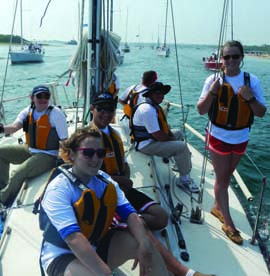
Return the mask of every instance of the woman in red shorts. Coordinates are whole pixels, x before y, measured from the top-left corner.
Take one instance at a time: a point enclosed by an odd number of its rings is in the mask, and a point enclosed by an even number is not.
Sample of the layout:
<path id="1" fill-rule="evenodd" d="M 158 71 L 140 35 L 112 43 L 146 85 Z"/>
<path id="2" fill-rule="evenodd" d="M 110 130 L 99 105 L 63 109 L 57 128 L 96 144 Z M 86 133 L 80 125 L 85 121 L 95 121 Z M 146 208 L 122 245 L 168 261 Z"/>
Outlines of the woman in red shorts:
<path id="1" fill-rule="evenodd" d="M 244 57 L 244 50 L 242 44 L 237 41 L 227 41 L 221 49 L 221 59 L 223 63 L 223 71 L 219 74 L 213 74 L 206 79 L 197 107 L 200 115 L 208 113 L 209 121 L 209 126 L 207 132 L 210 152 L 216 178 L 214 187 L 215 201 L 211 213 L 222 222 L 222 229 L 229 238 L 234 242 L 241 245 L 243 240 L 232 219 L 229 208 L 229 202 L 228 189 L 231 177 L 247 147 L 250 129 L 253 122 L 254 116 L 263 117 L 266 111 L 266 104 L 260 83 L 257 77 L 251 74 L 241 71 Z"/>

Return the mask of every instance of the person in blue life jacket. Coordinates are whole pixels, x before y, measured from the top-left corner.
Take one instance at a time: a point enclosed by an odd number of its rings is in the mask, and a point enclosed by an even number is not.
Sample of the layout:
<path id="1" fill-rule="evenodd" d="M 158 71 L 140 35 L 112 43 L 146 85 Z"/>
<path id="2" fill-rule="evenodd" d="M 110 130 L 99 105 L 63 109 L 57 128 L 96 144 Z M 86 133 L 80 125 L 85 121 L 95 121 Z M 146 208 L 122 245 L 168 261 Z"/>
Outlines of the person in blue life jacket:
<path id="1" fill-rule="evenodd" d="M 134 259 L 133 270 L 139 263 L 140 275 L 149 276 L 163 276 L 168 275 L 165 265 L 160 255 L 148 237 L 143 223 L 136 211 L 128 201 L 117 183 L 108 175 L 100 170 L 106 151 L 103 145 L 101 132 L 95 127 L 77 129 L 61 146 L 60 155 L 66 163 L 72 164 L 69 172 L 81 183 L 76 185 L 67 177 L 63 174 L 59 174 L 48 184 L 41 203 L 42 208 L 53 227 L 53 235 L 44 236 L 41 252 L 41 265 L 48 276 L 57 276 L 72 275 L 89 276 L 114 275 L 113 270 L 130 259 Z M 115 211 L 128 226 L 125 230 L 109 227 L 113 216 Z M 50 243 L 45 237 L 53 238 Z"/>
<path id="2" fill-rule="evenodd" d="M 198 111 L 201 116 L 208 113 L 209 121 L 209 125 L 207 131 L 207 147 L 209 148 L 216 179 L 214 185 L 215 201 L 212 209 L 211 214 L 218 218 L 222 224 L 222 229 L 228 238 L 238 245 L 243 244 L 243 240 L 232 219 L 229 208 L 229 198 L 228 189 L 231 177 L 246 149 L 248 144 L 250 130 L 253 122 L 254 116 L 263 117 L 266 111 L 266 104 L 260 82 L 255 75 L 241 71 L 244 57 L 244 50 L 242 44 L 238 41 L 232 40 L 225 43 L 221 50 L 221 59 L 223 63 L 223 70 L 218 77 L 215 73 L 208 77 L 205 81 L 197 106 Z"/>
<path id="3" fill-rule="evenodd" d="M 93 101 L 91 106 L 92 120 L 90 124 L 91 127 L 95 126 L 102 132 L 103 140 L 103 144 L 106 149 L 106 154 L 101 169 L 110 175 L 112 179 L 116 181 L 124 192 L 127 199 L 140 215 L 150 230 L 159 230 L 167 226 L 168 220 L 168 214 L 159 204 L 142 192 L 139 191 L 133 187 L 133 182 L 130 177 L 130 168 L 124 152 L 124 147 L 119 132 L 110 125 L 111 120 L 115 115 L 117 104 L 117 98 L 113 98 L 111 94 L 106 92 L 96 96 Z M 176 259 L 159 241 L 152 233 L 151 231 L 147 231 L 149 237 L 160 253 L 166 265 L 168 270 L 177 276 L 184 276 L 188 275 L 193 276 L 208 276 L 206 275 L 188 268 L 176 260 Z"/>
<path id="4" fill-rule="evenodd" d="M 67 139 L 68 133 L 66 119 L 64 113 L 57 107 L 49 104 L 51 93 L 49 87 L 45 85 L 39 85 L 33 88 L 30 98 L 31 100 L 31 105 L 23 109 L 18 115 L 13 123 L 6 125 L 0 124 L 0 132 L 6 135 L 12 134 L 21 129 L 25 132 L 26 144 L 6 144 L 0 145 L 0 203 L 9 205 L 16 196 L 23 183 L 27 178 L 31 178 L 41 174 L 51 169 L 55 166 L 59 148 L 59 141 Z M 10 164 L 18 165 L 9 178 L 9 172 Z"/>
<path id="5" fill-rule="evenodd" d="M 192 167 L 191 158 L 191 154 L 186 143 L 180 139 L 183 137 L 179 130 L 171 130 L 167 122 L 166 117 L 162 108 L 160 105 L 163 101 L 165 96 L 171 89 L 171 85 L 165 85 L 161 82 L 154 82 L 143 95 L 146 100 L 133 108 L 130 123 L 132 139 L 135 141 L 136 149 L 147 155 L 154 155 L 166 158 L 173 158 L 175 162 L 176 168 L 179 172 L 180 176 L 177 180 L 177 185 L 181 188 L 195 193 L 199 192 L 199 188 L 192 178 L 190 178 L 190 174 Z"/>

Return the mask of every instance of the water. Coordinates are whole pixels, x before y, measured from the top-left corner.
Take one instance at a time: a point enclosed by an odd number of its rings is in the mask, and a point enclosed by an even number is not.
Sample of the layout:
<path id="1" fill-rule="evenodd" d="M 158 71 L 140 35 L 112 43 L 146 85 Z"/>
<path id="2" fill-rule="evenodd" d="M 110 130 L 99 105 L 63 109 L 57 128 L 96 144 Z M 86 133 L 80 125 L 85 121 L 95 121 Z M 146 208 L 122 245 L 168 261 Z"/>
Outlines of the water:
<path id="1" fill-rule="evenodd" d="M 171 57 L 167 58 L 157 57 L 154 50 L 148 45 L 141 49 L 131 45 L 131 52 L 126 54 L 124 58 L 124 64 L 117 71 L 121 84 L 121 88 L 120 92 L 130 85 L 141 81 L 143 71 L 154 70 L 158 72 L 159 80 L 172 86 L 172 91 L 165 97 L 177 103 L 183 103 L 185 107 L 189 106 L 188 119 L 188 123 L 201 133 L 204 134 L 204 130 L 207 120 L 207 116 L 199 116 L 196 109 L 196 104 L 202 88 L 205 78 L 211 73 L 203 68 L 202 61 L 202 56 L 208 56 L 212 50 L 209 46 L 193 45 L 183 45 L 178 47 L 178 59 L 180 66 L 180 81 L 181 87 L 179 91 L 177 69 L 175 54 L 175 50 L 171 52 Z M 46 51 L 45 62 L 41 64 L 21 65 L 9 65 L 4 97 L 2 98 L 13 98 L 19 95 L 25 95 L 29 94 L 33 86 L 45 82 L 50 82 L 55 80 L 67 69 L 70 59 L 76 48 L 74 45 L 54 45 L 46 46 Z M 251 133 L 251 137 L 247 152 L 258 168 L 259 172 L 253 169 L 251 163 L 247 157 L 242 158 L 238 170 L 255 199 L 254 205 L 256 205 L 260 194 L 263 174 L 269 181 L 270 177 L 270 167 L 268 143 L 270 135 L 270 112 L 268 111 L 264 118 L 256 118 Z M 243 70 L 256 74 L 261 81 L 268 106 L 270 105 L 269 80 L 269 73 L 270 59 L 265 59 L 246 56 Z M 7 102 L 4 105 L 7 122 L 13 121 L 19 111 L 30 102 L 28 98 L 20 100 L 17 104 Z M 2 89 L 7 53 L 7 46 L 0 46 L 0 84 Z M 170 117 L 169 120 L 173 127 L 181 126 L 177 122 L 181 115 L 175 113 L 175 117 Z M 203 142 L 194 140 L 194 142 L 199 149 L 203 149 Z M 270 195 L 270 188 L 267 186 L 266 190 L 265 203 Z M 70 97 L 75 97 L 71 86 L 68 90 Z M 268 204 L 267 212 L 269 213 L 270 208 Z M 63 82 L 67 81 L 66 77 Z"/>

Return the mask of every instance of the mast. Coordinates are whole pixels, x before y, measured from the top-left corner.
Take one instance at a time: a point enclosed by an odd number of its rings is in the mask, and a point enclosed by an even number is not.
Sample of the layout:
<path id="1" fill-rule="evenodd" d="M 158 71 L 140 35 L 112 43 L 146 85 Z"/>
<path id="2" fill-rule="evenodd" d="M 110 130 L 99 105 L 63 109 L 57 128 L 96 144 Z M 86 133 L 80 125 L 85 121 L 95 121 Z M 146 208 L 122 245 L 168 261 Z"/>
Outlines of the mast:
<path id="1" fill-rule="evenodd" d="M 164 49 L 166 47 L 166 43 L 167 29 L 167 23 L 168 9 L 168 0 L 167 0 L 166 7 L 165 23 L 165 27 L 164 42 Z"/>
<path id="2" fill-rule="evenodd" d="M 23 49 L 23 27 L 22 12 L 22 0 L 20 0 L 20 25 L 21 39 L 21 49 Z"/>
<path id="3" fill-rule="evenodd" d="M 125 43 L 127 46 L 127 36 L 128 22 L 128 8 L 127 10 L 126 23 L 125 37 Z"/>
<path id="4" fill-rule="evenodd" d="M 101 18 L 101 1 L 97 0 L 89 0 L 89 11 L 88 34 L 88 49 L 87 72 L 87 92 L 91 91 L 89 97 L 89 104 L 91 104 L 92 99 L 97 92 L 100 87 L 100 81 L 101 83 L 100 76 L 99 64 L 100 50 L 100 40 Z"/>
<path id="5" fill-rule="evenodd" d="M 233 31 L 234 33 L 233 26 L 233 0 L 231 0 L 231 40 L 233 40 L 234 35 Z"/>

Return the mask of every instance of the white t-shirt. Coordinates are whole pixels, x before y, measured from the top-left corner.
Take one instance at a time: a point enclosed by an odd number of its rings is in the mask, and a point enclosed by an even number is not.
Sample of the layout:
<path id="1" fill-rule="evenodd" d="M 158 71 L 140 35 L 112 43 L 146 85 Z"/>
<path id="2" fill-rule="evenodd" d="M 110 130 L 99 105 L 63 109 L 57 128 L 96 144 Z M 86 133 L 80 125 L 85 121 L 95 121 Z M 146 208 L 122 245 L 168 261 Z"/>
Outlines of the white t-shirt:
<path id="1" fill-rule="evenodd" d="M 72 233 L 75 228 L 78 233 L 78 223 L 72 206 L 81 196 L 82 191 L 68 180 L 63 174 L 60 174 L 51 181 L 47 188 L 41 204 L 44 210 L 57 230 L 64 235 L 68 236 L 68 234 Z M 44 242 L 41 254 L 41 260 L 43 268 L 46 270 L 51 262 L 58 256 L 67 253 L 72 253 L 69 249 L 60 248 L 48 242 Z M 100 171 L 98 172 L 110 180 L 109 181 L 115 185 L 118 199 L 117 205 L 120 209 L 123 205 L 127 206 L 127 205 L 131 206 L 117 182 L 113 181 L 106 173 Z M 107 184 L 96 177 L 93 176 L 87 186 L 89 188 L 94 190 L 98 198 L 102 198 L 101 197 Z M 136 212 L 132 206 L 130 210 L 134 210 Z"/>
<path id="2" fill-rule="evenodd" d="M 136 89 L 134 90 L 138 92 L 145 90 L 147 87 L 142 84 L 138 85 L 135 84 L 130 86 L 123 92 L 119 98 L 123 101 L 125 101 L 127 98 L 129 93 L 132 89 Z M 139 93 L 139 95 L 137 103 L 138 104 L 145 101 L 145 97 L 141 96 L 145 93 L 143 92 L 141 93 Z"/>
<path id="3" fill-rule="evenodd" d="M 135 112 L 133 119 L 133 124 L 139 126 L 144 126 L 150 134 L 160 130 L 159 124 L 158 121 L 158 113 L 156 109 L 150 104 L 149 104 L 144 103 L 139 106 Z M 139 150 L 155 140 L 150 138 L 150 139 L 140 142 L 138 148 Z M 146 98 L 146 102 L 151 102 L 150 98 Z"/>
<path id="4" fill-rule="evenodd" d="M 64 114 L 62 110 L 55 106 L 54 106 L 49 115 L 49 119 L 51 126 L 56 128 L 57 133 L 60 140 L 67 139 L 68 135 L 68 131 L 65 114 Z M 30 106 L 22 110 L 18 115 L 15 121 L 21 123 L 22 125 L 25 118 L 26 118 L 29 112 Z M 31 153 L 35 153 L 44 152 L 44 153 L 57 156 L 58 154 L 58 150 L 43 150 L 32 148 L 30 147 L 29 149 Z M 39 112 L 35 109 L 34 108 L 33 117 L 35 121 L 41 116 L 46 113 L 47 110 L 43 111 L 44 112 Z"/>
<path id="5" fill-rule="evenodd" d="M 243 129 L 239 130 L 227 130 L 216 126 L 212 124 L 210 128 L 212 136 L 227 143 L 234 144 L 238 144 L 249 140 L 249 133 L 250 129 L 248 128 Z M 254 75 L 250 73 L 250 86 L 258 102 L 266 106 L 266 102 L 263 96 L 263 93 L 259 79 Z M 232 77 L 225 75 L 225 82 L 231 85 L 236 95 L 240 87 L 244 85 L 244 72 L 240 72 L 240 74 Z M 206 79 L 199 100 L 203 99 L 207 94 L 210 89 L 211 84 L 214 82 L 216 75 L 212 74 Z M 220 78 L 220 82 L 222 85 L 223 80 L 221 74 Z"/>

